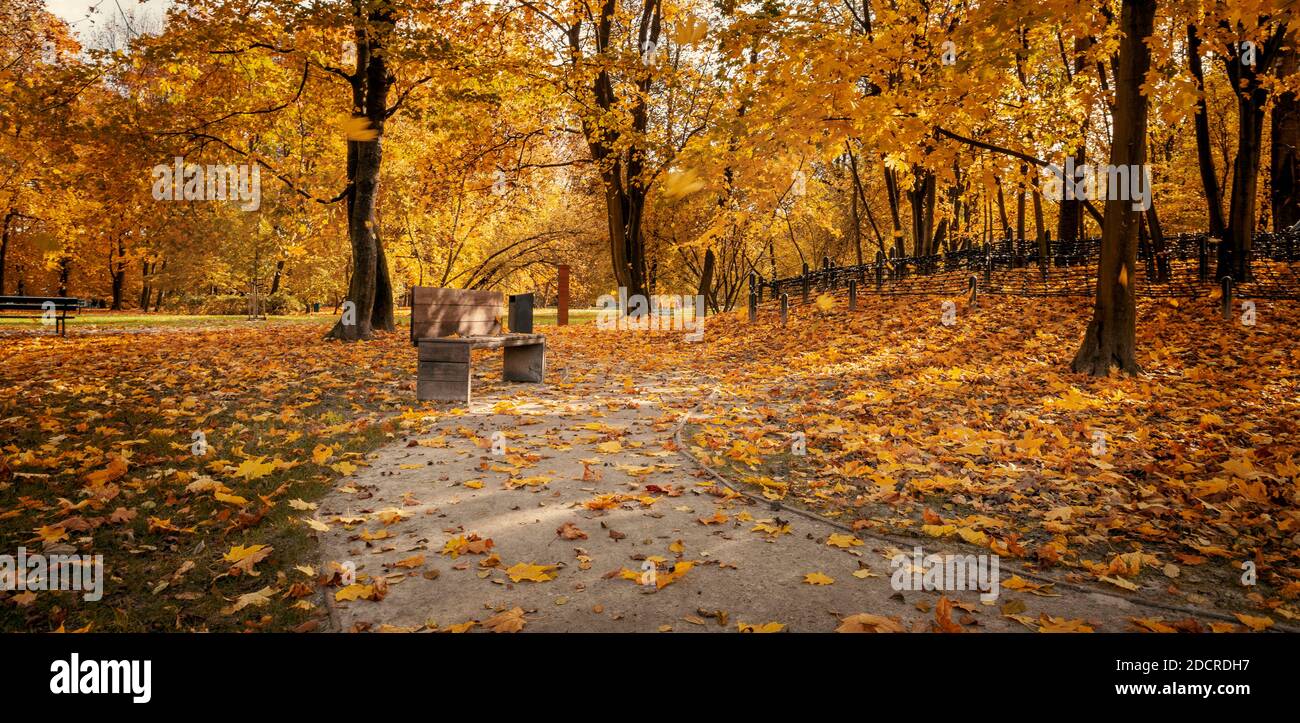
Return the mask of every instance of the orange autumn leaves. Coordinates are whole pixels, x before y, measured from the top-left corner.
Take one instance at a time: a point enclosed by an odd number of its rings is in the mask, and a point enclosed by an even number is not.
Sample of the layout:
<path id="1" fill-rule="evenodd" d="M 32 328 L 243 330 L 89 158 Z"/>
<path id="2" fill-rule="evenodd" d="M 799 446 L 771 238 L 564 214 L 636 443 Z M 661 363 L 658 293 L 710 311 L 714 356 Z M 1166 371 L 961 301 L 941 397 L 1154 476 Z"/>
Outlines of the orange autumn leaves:
<path id="1" fill-rule="evenodd" d="M 1269 302 L 1272 324 L 1248 328 L 1224 322 L 1211 302 L 1140 304 L 1139 358 L 1147 376 L 1097 380 L 1072 375 L 1067 367 L 1088 311 L 1086 302 L 1059 298 L 1043 304 L 996 296 L 960 308 L 955 327 L 941 326 L 935 300 L 859 296 L 859 311 L 796 305 L 785 328 L 766 307 L 759 324 L 722 316 L 710 328 L 711 344 L 679 362 L 702 373 L 711 369 L 721 392 L 701 406 L 685 437 L 692 453 L 758 494 L 822 512 L 858 529 L 945 539 L 1044 566 L 1073 568 L 1101 585 L 1196 605 L 1205 595 L 1207 574 L 1237 590 L 1235 606 L 1263 607 L 1289 619 L 1300 613 L 1300 568 L 1286 564 L 1300 540 L 1300 429 L 1300 341 L 1283 321 L 1300 313 L 1300 303 Z M 1243 560 L 1264 560 L 1269 584 L 1253 588 L 1237 583 Z M 1112 563 L 1116 555 L 1143 556 L 1140 566 Z M 806 436 L 806 455 L 793 449 L 795 432 Z M 1207 568 L 1190 577 L 1178 571 L 1189 566 Z M 746 364 L 718 363 L 744 357 Z"/>

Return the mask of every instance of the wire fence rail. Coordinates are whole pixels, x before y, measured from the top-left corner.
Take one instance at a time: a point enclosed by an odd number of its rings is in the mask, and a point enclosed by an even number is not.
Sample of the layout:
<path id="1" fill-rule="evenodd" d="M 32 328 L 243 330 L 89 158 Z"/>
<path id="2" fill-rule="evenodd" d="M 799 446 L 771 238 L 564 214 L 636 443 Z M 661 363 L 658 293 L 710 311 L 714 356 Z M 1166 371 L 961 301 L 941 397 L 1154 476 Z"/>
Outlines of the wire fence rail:
<path id="1" fill-rule="evenodd" d="M 750 275 L 749 316 L 754 319 L 760 304 L 779 301 L 784 310 L 792 300 L 808 304 L 816 294 L 847 292 L 851 308 L 860 292 L 887 295 L 956 295 L 971 293 L 1036 297 L 1094 296 L 1101 245 L 1100 237 L 1068 242 L 1007 241 L 921 257 L 886 256 L 878 252 L 874 262 L 840 267 L 825 257 L 820 269 L 812 269 L 805 263 L 801 275 L 767 280 L 755 272 Z M 1252 242 L 1249 280 L 1242 282 L 1229 277 L 1213 278 L 1218 241 L 1207 234 L 1182 234 L 1165 238 L 1161 250 L 1153 250 L 1149 244 L 1140 244 L 1135 279 L 1136 295 L 1148 298 L 1198 298 L 1221 290 L 1226 307 L 1233 298 L 1300 300 L 1300 231 L 1258 234 Z"/>

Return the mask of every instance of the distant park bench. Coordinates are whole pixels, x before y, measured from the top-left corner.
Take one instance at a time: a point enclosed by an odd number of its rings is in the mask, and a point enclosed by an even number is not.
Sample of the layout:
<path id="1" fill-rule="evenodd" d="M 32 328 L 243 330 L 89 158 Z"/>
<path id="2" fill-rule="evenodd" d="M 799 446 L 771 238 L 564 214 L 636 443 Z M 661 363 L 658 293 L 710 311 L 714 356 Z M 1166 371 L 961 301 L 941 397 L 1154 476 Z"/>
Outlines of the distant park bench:
<path id="1" fill-rule="evenodd" d="M 23 312 L 36 311 L 42 313 L 34 315 L 30 318 L 51 318 L 54 322 L 57 332 L 62 335 L 66 333 L 66 322 L 68 314 L 86 306 L 86 302 L 80 299 L 64 297 L 14 296 L 0 296 L 0 314 L 8 314 L 8 312 Z"/>
<path id="2" fill-rule="evenodd" d="M 421 400 L 471 402 L 471 350 L 476 349 L 503 349 L 503 377 L 506 381 L 543 382 L 545 367 L 545 337 L 539 334 L 523 333 L 503 334 L 501 326 L 502 296 L 499 292 L 421 287 L 414 287 L 411 299 L 411 341 L 418 349 L 417 399 Z M 524 328 L 532 329 L 530 320 Z"/>

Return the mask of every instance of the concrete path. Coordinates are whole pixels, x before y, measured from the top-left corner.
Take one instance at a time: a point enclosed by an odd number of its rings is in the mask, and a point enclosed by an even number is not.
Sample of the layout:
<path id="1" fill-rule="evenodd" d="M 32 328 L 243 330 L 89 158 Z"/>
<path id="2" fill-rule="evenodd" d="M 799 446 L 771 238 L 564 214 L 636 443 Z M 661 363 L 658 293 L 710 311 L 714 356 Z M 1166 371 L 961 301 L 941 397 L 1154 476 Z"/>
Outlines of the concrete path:
<path id="1" fill-rule="evenodd" d="M 1010 574 L 1003 571 L 999 598 L 983 604 L 977 592 L 894 591 L 889 559 L 900 550 L 873 540 L 844 548 L 826 544 L 835 527 L 728 494 L 674 447 L 672 436 L 688 407 L 707 392 L 700 381 L 666 371 L 634 377 L 635 368 L 551 372 L 548 386 L 499 383 L 499 362 L 476 360 L 475 401 L 467 411 L 444 408 L 376 455 L 321 502 L 315 516 L 332 528 L 321 536 L 324 569 L 354 568 L 361 595 L 383 599 L 334 600 L 339 587 L 327 588 L 334 630 L 424 630 L 513 628 L 521 610 L 526 631 L 631 632 L 705 632 L 776 623 L 791 631 L 834 631 L 847 617 L 863 613 L 890 619 L 858 618 L 873 626 L 932 630 L 941 594 L 956 603 L 945 618 L 966 630 L 1021 631 L 1081 625 L 1110 632 L 1131 629 L 1131 617 L 1159 617 L 1161 612 L 1140 608 L 1112 595 L 1070 592 L 1052 596 L 1005 588 Z M 804 582 L 814 572 L 833 580 L 829 585 Z M 926 539 L 925 553 L 954 552 Z"/>

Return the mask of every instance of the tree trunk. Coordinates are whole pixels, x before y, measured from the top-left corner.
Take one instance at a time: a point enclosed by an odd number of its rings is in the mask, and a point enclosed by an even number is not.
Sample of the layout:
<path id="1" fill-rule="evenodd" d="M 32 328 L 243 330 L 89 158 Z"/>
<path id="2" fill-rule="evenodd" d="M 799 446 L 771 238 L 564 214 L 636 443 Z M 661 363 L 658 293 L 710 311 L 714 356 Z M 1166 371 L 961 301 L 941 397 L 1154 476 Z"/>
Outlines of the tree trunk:
<path id="1" fill-rule="evenodd" d="M 377 235 L 375 211 L 382 159 L 382 135 L 387 112 L 387 97 L 393 78 L 388 70 L 384 45 L 394 26 L 395 14 L 390 5 L 373 5 L 363 22 L 359 17 L 356 30 L 357 72 L 352 76 L 354 112 L 359 109 L 368 123 L 367 129 L 374 137 L 348 139 L 348 166 L 350 187 L 347 201 L 349 237 L 352 249 L 352 271 L 346 299 L 355 306 L 350 310 L 345 308 L 343 316 L 326 337 L 346 340 L 370 339 L 373 335 L 376 311 L 384 302 L 377 303 L 381 274 L 385 277 L 382 283 L 389 291 L 387 317 L 391 319 L 391 288 Z M 377 328 L 391 330 L 394 325 L 381 323 Z"/>
<path id="2" fill-rule="evenodd" d="M 376 234 L 375 241 L 377 257 L 377 271 L 375 300 L 371 318 L 372 328 L 390 332 L 396 330 L 395 319 L 395 306 L 394 291 L 386 258 L 386 253 L 380 237 Z"/>
<path id="3" fill-rule="evenodd" d="M 1094 314 L 1072 365 L 1074 371 L 1099 376 L 1106 376 L 1113 365 L 1127 373 L 1139 373 L 1135 350 L 1136 305 L 1135 300 L 1137 234 L 1140 216 L 1130 202 L 1110 193 L 1105 208 Z M 1150 65 L 1150 52 L 1146 44 L 1154 25 L 1155 0 L 1124 0 L 1120 17 L 1121 40 L 1115 84 L 1115 106 L 1110 157 L 1110 166 L 1141 170 L 1146 160 L 1147 99 L 1141 94 L 1141 86 Z"/>
<path id="4" fill-rule="evenodd" d="M 1004 191 L 1000 177 L 995 177 L 997 194 L 996 196 L 998 216 L 1002 229 L 1002 233 L 1003 239 L 1009 243 L 1012 237 L 1005 199 Z"/>
<path id="5" fill-rule="evenodd" d="M 1238 117 L 1237 152 L 1233 165 L 1232 189 L 1227 227 L 1227 238 L 1219 246 L 1217 277 L 1231 275 L 1237 283 L 1251 281 L 1250 259 L 1256 216 L 1256 199 L 1262 148 L 1262 137 L 1268 91 L 1262 79 L 1276 58 L 1286 31 L 1286 23 L 1281 23 L 1256 56 L 1253 64 L 1243 63 L 1241 45 L 1232 47 L 1222 58 L 1237 101 Z"/>
<path id="6" fill-rule="evenodd" d="M 891 214 L 892 230 L 892 240 L 897 256 L 902 257 L 906 255 L 906 249 L 904 248 L 902 228 L 901 223 L 899 190 L 895 173 L 882 163 L 886 185 L 888 202 Z"/>
<path id="7" fill-rule="evenodd" d="M 1226 240 L 1226 225 L 1220 201 L 1221 195 L 1212 153 L 1208 117 L 1208 109 L 1204 94 L 1204 75 L 1200 51 L 1201 42 L 1194 24 L 1189 24 L 1187 29 L 1188 41 L 1187 49 L 1189 69 L 1197 83 L 1199 92 L 1194 117 L 1194 125 L 1199 171 L 1207 206 L 1209 236 L 1222 241 Z"/>
<path id="8" fill-rule="evenodd" d="M 15 209 L 9 209 L 4 218 L 2 235 L 0 235 L 0 295 L 4 295 L 5 284 L 6 256 L 10 238 L 10 231 L 12 219 L 17 215 Z"/>
<path id="9" fill-rule="evenodd" d="M 911 211 L 911 220 L 913 239 L 913 254 L 917 257 L 931 255 L 933 251 L 931 244 L 933 233 L 933 213 L 936 181 L 933 173 L 918 166 L 914 168 L 914 179 L 913 188 L 907 192 Z"/>
<path id="10" fill-rule="evenodd" d="M 720 311 L 713 293 L 713 283 L 714 269 L 716 261 L 712 248 L 707 248 L 701 270 L 698 290 L 698 294 L 703 297 L 706 301 L 716 312 Z"/>
<path id="11" fill-rule="evenodd" d="M 1288 91 L 1279 95 L 1275 101 L 1271 116 L 1271 203 L 1274 231 L 1281 231 L 1300 221 L 1300 99 L 1296 93 Z M 1300 55 L 1293 46 L 1287 44 L 1280 48 L 1278 60 L 1278 76 L 1285 77 L 1293 75 L 1300 71 Z"/>
<path id="12" fill-rule="evenodd" d="M 1081 239 L 1084 219 L 1083 210 L 1083 200 L 1072 195 L 1060 201 L 1057 230 L 1057 242 L 1073 243 Z M 1067 182 L 1077 181 L 1086 161 L 1086 141 L 1089 124 L 1086 116 L 1080 126 L 1079 144 L 1075 147 L 1072 158 L 1075 170 L 1075 179 L 1062 179 Z M 1074 62 L 1073 77 L 1083 72 L 1086 67 L 1086 54 L 1093 44 L 1093 39 L 1085 35 L 1074 39 Z"/>
<path id="13" fill-rule="evenodd" d="M 609 69 L 612 64 L 611 34 L 619 18 L 618 0 L 603 0 L 591 35 L 596 45 L 597 71 L 591 85 L 592 100 L 606 118 L 583 118 L 582 123 L 585 137 L 594 160 L 600 165 L 605 192 L 612 271 L 619 286 L 627 288 L 629 295 L 648 295 L 652 284 L 648 268 L 642 220 L 648 188 L 643 177 L 646 150 L 639 145 L 650 123 L 647 102 L 653 78 L 653 62 L 643 69 L 635 84 L 637 92 L 626 108 L 617 97 Z M 653 49 L 659 42 L 662 18 L 660 2 L 648 1 L 643 4 L 637 26 L 637 49 Z M 572 62 L 577 65 L 582 53 L 582 19 L 569 26 L 568 39 Z M 625 114 L 630 120 L 630 144 L 617 128 L 603 121 L 607 118 Z"/>
<path id="14" fill-rule="evenodd" d="M 152 270 L 150 262 L 146 259 L 141 261 L 142 267 L 142 287 L 138 306 L 140 307 L 143 312 L 148 312 L 150 299 L 152 295 L 152 291 L 150 281 Z"/>
<path id="15" fill-rule="evenodd" d="M 284 259 L 279 259 L 277 261 L 269 294 L 273 295 L 277 293 L 280 287 L 283 270 L 285 263 Z"/>
<path id="16" fill-rule="evenodd" d="M 110 266 L 112 297 L 111 310 L 118 311 L 122 310 L 122 305 L 124 290 L 126 270 L 124 242 L 119 238 L 110 253 Z"/>

